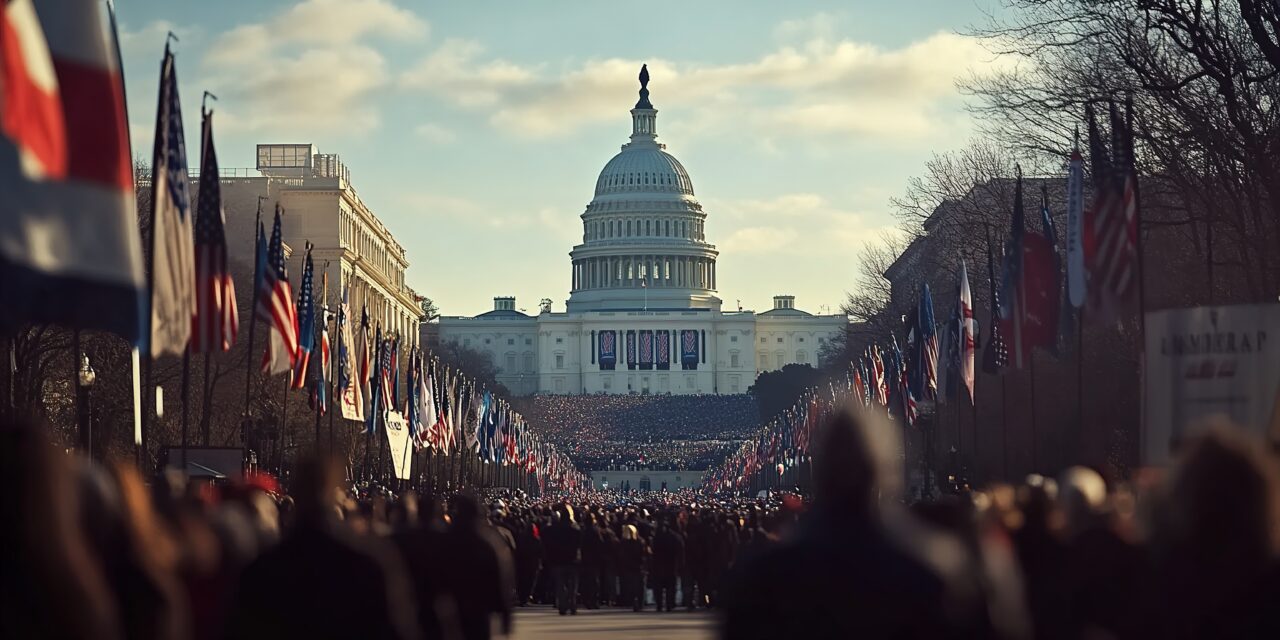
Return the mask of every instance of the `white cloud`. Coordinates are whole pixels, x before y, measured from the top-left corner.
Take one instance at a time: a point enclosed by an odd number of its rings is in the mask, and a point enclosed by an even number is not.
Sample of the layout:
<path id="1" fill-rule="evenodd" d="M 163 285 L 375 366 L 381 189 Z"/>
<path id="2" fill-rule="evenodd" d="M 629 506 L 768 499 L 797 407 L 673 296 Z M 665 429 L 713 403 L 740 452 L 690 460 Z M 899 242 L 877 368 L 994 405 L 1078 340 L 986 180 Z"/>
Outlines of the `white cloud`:
<path id="1" fill-rule="evenodd" d="M 724 253 L 783 253 L 795 255 L 843 257 L 855 252 L 868 242 L 878 239 L 883 232 L 893 229 L 875 220 L 874 216 L 832 204 L 822 195 L 801 192 L 760 199 L 707 200 L 706 209 L 730 232 L 720 247 Z M 804 243 L 794 242 L 798 238 L 806 238 Z"/>
<path id="2" fill-rule="evenodd" d="M 242 24 L 216 37 L 202 61 L 202 84 L 219 95 L 220 126 L 227 131 L 269 131 L 278 137 L 338 132 L 359 134 L 378 127 L 381 117 L 372 97 L 391 82 L 386 60 L 372 44 L 383 39 L 410 40 L 426 37 L 427 23 L 388 0 L 306 0 L 260 23 Z"/>
<path id="3" fill-rule="evenodd" d="M 439 124 L 429 122 L 418 125 L 414 130 L 417 135 L 431 143 L 442 145 L 451 143 L 455 141 L 457 137 L 453 131 Z"/>
<path id="4" fill-rule="evenodd" d="M 833 18 L 820 14 L 814 18 L 782 23 L 775 34 L 785 43 L 752 61 L 730 64 L 679 63 L 660 59 L 647 60 L 651 74 L 652 99 L 658 108 L 677 100 L 701 133 L 741 131 L 744 125 L 764 133 L 775 130 L 821 138 L 834 134 L 855 137 L 925 140 L 949 132 L 951 122 L 938 114 L 954 107 L 959 98 L 954 80 L 976 66 L 997 64 L 974 38 L 940 32 L 895 49 L 834 37 Z M 638 60 L 616 58 L 589 60 L 559 72 L 548 72 L 544 66 L 523 66 L 501 59 L 486 59 L 478 43 L 454 40 L 445 43 L 400 78 L 403 86 L 438 94 L 461 107 L 487 114 L 493 127 L 536 139 L 619 118 L 620 106 L 636 99 Z"/>
<path id="5" fill-rule="evenodd" d="M 790 246 L 799 235 L 794 229 L 776 227 L 763 226 L 741 228 L 731 233 L 718 247 L 723 251 L 739 254 L 754 253 L 777 253 L 790 250 Z"/>
<path id="6" fill-rule="evenodd" d="M 495 104 L 506 92 L 528 84 L 534 80 L 534 71 L 500 59 L 478 63 L 477 59 L 484 51 L 483 46 L 475 41 L 456 39 L 447 39 L 438 48 L 412 68 L 401 75 L 401 82 L 405 87 L 436 92 L 463 106 L 485 107 Z"/>

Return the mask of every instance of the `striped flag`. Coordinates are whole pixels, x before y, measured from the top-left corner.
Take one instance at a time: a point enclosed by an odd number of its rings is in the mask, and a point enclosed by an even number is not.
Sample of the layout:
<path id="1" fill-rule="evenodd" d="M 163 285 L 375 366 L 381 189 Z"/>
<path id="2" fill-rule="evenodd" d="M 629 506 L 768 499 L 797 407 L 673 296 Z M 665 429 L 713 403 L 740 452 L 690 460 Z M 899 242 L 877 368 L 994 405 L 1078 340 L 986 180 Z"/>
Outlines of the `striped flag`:
<path id="1" fill-rule="evenodd" d="M 138 346 L 145 342 L 145 281 L 120 68 L 102 16 L 101 3 L 94 0 L 12 0 L 0 4 L 0 194 L 0 268 L 5 282 L 0 288 L 0 325 L 10 327 L 29 322 L 58 324 L 66 327 L 114 332 Z"/>
<path id="2" fill-rule="evenodd" d="M 921 381 L 924 399 L 937 399 L 937 392 L 938 338 L 934 321 L 934 316 L 930 289 L 928 283 L 923 283 L 918 315 L 917 336 L 919 343 L 919 365 L 922 377 Z"/>
<path id="3" fill-rule="evenodd" d="M 987 235 L 987 254 L 989 285 L 989 289 L 991 293 L 991 304 L 989 318 L 990 335 L 984 352 L 983 369 L 986 373 L 995 374 L 1008 365 L 1008 351 L 1003 339 L 1003 333 L 999 316 L 1001 307 L 1000 288 L 996 277 L 989 229 Z"/>
<path id="4" fill-rule="evenodd" d="M 960 279 L 960 290 L 958 302 L 960 316 L 959 333 L 957 341 L 959 348 L 959 375 L 960 379 L 968 391 L 970 399 L 974 401 L 975 365 L 975 360 L 977 325 L 972 304 L 972 296 L 967 275 L 967 267 L 962 259 Z"/>
<path id="5" fill-rule="evenodd" d="M 1083 159 L 1079 148 L 1077 127 L 1076 142 L 1070 155 L 1068 166 L 1067 191 L 1067 279 L 1069 300 L 1072 307 L 1079 308 L 1085 303 L 1087 289 L 1083 240 L 1084 230 L 1084 178 Z"/>
<path id="6" fill-rule="evenodd" d="M 323 414 L 328 410 L 328 387 L 331 358 L 331 352 L 328 328 L 330 317 L 327 300 L 328 287 L 326 267 L 322 275 L 322 302 L 319 307 L 315 349 L 319 351 L 319 358 L 312 358 L 312 372 L 310 377 L 312 381 L 312 388 L 310 396 L 311 407 Z"/>
<path id="7" fill-rule="evenodd" d="M 155 132 L 152 180 L 152 280 L 150 350 L 153 357 L 169 354 L 180 354 L 187 348 L 196 311 L 196 285 L 193 217 L 191 213 L 187 161 L 180 101 L 173 56 L 166 42 L 162 63 Z"/>
<path id="8" fill-rule="evenodd" d="M 366 433 L 374 433 L 377 423 L 377 418 L 387 410 L 387 406 L 381 388 L 384 378 L 382 367 L 384 360 L 383 356 L 385 349 L 383 343 L 380 326 L 375 329 L 375 336 L 373 344 L 376 351 L 373 361 L 374 370 L 370 379 L 370 394 L 369 407 L 366 413 Z"/>
<path id="9" fill-rule="evenodd" d="M 268 344 L 262 364 L 262 371 L 270 375 L 290 371 L 296 359 L 298 348 L 298 320 L 292 298 L 292 291 L 288 278 L 283 249 L 281 222 L 281 208 L 277 205 L 273 229 L 268 246 L 259 246 L 259 278 L 257 284 L 258 305 L 255 312 L 257 318 L 267 323 L 270 328 Z M 264 239 L 266 234 L 259 234 Z"/>
<path id="10" fill-rule="evenodd" d="M 207 353 L 217 350 L 228 351 L 234 342 L 238 331 L 238 311 L 236 303 L 234 283 L 227 263 L 227 248 L 224 225 L 225 216 L 222 204 L 218 166 L 212 131 L 212 112 L 203 112 L 202 120 L 201 168 L 195 225 L 196 275 L 197 298 L 191 346 L 194 353 Z"/>
<path id="11" fill-rule="evenodd" d="M 344 292 L 338 315 L 338 375 L 337 386 L 342 418 L 352 420 L 364 421 L 364 409 L 363 388 L 357 377 L 358 365 L 356 359 L 350 317 L 349 286 Z"/>
<path id="12" fill-rule="evenodd" d="M 297 307 L 298 327 L 298 344 L 293 366 L 292 387 L 296 389 L 304 388 L 307 382 L 311 357 L 315 344 L 316 333 L 315 308 L 313 292 L 314 276 L 314 266 L 312 256 L 312 244 L 307 242 L 304 260 L 303 275 L 298 295 Z"/>
<path id="13" fill-rule="evenodd" d="M 1086 114 L 1089 128 L 1091 158 L 1094 166 L 1095 198 L 1092 207 L 1086 211 L 1084 253 L 1089 282 L 1089 303 L 1100 311 L 1099 318 L 1105 321 L 1114 317 L 1130 303 L 1137 286 L 1138 198 L 1138 185 L 1133 163 L 1133 147 L 1131 126 L 1132 106 L 1130 101 L 1123 120 L 1114 104 L 1110 108 L 1112 143 L 1109 157 L 1100 137 L 1092 108 L 1088 106 Z"/>

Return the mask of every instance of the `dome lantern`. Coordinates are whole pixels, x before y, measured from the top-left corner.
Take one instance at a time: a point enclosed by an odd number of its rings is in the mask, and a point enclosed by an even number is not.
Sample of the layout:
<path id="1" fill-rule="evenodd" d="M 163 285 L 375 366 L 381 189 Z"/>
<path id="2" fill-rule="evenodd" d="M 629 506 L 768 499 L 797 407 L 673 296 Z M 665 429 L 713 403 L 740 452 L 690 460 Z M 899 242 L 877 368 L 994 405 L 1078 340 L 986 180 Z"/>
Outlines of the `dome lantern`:
<path id="1" fill-rule="evenodd" d="M 649 100 L 649 91 L 647 87 L 649 76 L 646 65 L 642 65 L 639 77 L 641 87 L 639 91 L 639 100 L 631 111 L 633 122 L 633 132 L 631 136 L 632 143 L 649 144 L 656 144 L 656 117 L 657 111 Z"/>

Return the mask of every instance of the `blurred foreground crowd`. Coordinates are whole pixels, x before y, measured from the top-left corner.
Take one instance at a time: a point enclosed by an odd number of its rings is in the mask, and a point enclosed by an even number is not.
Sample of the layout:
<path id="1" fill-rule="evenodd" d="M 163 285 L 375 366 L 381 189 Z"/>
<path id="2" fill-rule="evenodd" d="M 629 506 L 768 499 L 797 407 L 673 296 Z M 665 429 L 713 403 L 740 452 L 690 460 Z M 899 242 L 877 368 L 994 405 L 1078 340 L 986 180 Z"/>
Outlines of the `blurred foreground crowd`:
<path id="1" fill-rule="evenodd" d="M 790 494 L 756 499 L 682 491 L 647 493 L 596 492 L 533 498 L 517 492 L 458 493 L 436 499 L 345 484 L 339 465 L 315 460 L 298 465 L 287 491 L 265 476 L 214 487 L 165 476 L 147 485 L 130 465 L 97 466 L 49 446 L 35 429 L 0 428 L 0 480 L 7 489 L 0 538 L 0 638 L 200 639 L 235 638 L 481 638 L 512 630 L 514 608 L 549 604 L 566 616 L 609 606 L 661 612 L 712 608 L 723 638 L 1118 638 L 1280 638 L 1280 528 L 1275 455 L 1234 430 L 1219 428 L 1184 443 L 1177 463 L 1160 476 L 1141 475 L 1130 484 L 1111 486 L 1089 468 L 1071 468 L 1060 476 L 909 505 L 901 504 L 891 429 L 872 416 L 840 412 L 821 430 L 813 467 L 815 494 L 806 499 Z"/>
<path id="2" fill-rule="evenodd" d="M 515 399 L 513 405 L 580 468 L 593 470 L 616 469 L 705 469 L 719 462 L 760 426 L 757 401 L 751 395 L 611 395 L 541 395 Z"/>

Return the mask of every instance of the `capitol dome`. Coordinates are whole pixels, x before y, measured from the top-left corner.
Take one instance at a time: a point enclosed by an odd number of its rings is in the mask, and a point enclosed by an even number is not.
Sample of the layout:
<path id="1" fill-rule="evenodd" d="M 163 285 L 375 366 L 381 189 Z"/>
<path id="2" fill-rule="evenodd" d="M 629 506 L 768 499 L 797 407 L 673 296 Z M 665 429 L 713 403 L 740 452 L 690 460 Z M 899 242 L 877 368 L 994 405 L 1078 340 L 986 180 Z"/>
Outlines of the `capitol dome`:
<path id="1" fill-rule="evenodd" d="M 672 193 L 690 196 L 694 195 L 692 183 L 686 170 L 676 158 L 662 149 L 662 145 L 642 146 L 628 144 L 605 165 L 598 178 L 595 190 L 595 196 L 623 193 Z"/>
<path id="2" fill-rule="evenodd" d="M 572 286 L 567 308 L 572 311 L 679 309 L 719 310 L 721 302 L 715 295 L 717 250 L 705 240 L 706 215 L 695 197 L 692 182 L 684 166 L 657 141 L 656 123 L 657 111 L 649 101 L 647 68 L 641 67 L 639 100 L 631 110 L 632 130 L 629 142 L 605 164 L 596 181 L 593 198 L 582 215 L 584 240 L 571 251 Z"/>

